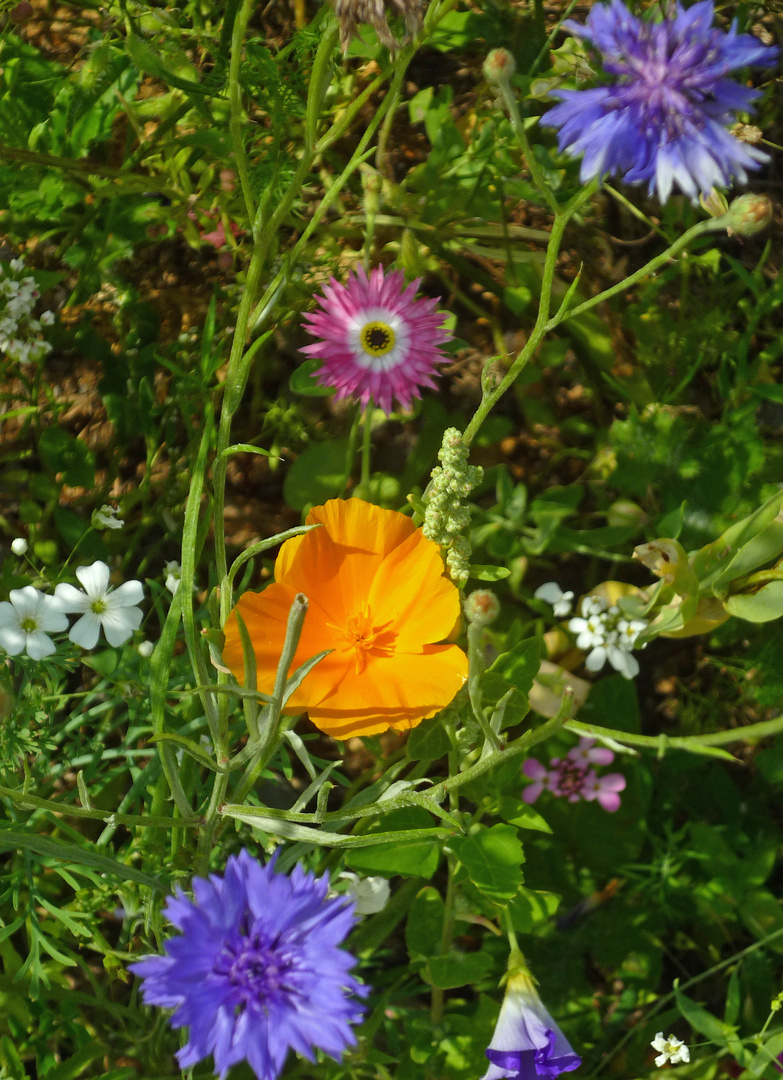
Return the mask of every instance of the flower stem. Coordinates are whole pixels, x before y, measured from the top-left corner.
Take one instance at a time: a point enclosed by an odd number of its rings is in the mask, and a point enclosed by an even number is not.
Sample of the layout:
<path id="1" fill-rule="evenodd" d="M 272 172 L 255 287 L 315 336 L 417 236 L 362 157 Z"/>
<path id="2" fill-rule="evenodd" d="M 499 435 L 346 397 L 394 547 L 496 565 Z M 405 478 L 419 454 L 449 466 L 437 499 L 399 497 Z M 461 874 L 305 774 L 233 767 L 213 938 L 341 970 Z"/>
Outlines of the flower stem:
<path id="1" fill-rule="evenodd" d="M 370 399 L 362 414 L 362 440 L 361 463 L 361 485 L 366 494 L 368 490 L 370 481 L 371 429 L 371 418 L 373 406 L 372 399 Z"/>

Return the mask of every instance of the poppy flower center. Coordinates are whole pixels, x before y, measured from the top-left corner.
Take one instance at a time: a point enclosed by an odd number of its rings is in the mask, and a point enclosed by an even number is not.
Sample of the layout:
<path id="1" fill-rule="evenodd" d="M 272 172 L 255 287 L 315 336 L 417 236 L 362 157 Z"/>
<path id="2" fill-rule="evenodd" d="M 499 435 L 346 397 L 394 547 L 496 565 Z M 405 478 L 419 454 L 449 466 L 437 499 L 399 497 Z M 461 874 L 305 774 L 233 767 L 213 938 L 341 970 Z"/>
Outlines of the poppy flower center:
<path id="1" fill-rule="evenodd" d="M 394 645 L 397 636 L 395 631 L 388 629 L 392 620 L 376 625 L 368 605 L 364 602 L 358 612 L 348 616 L 343 627 L 334 627 L 341 642 L 337 647 L 342 651 L 354 650 L 357 674 L 365 669 L 369 656 L 391 656 L 394 652 Z"/>
<path id="2" fill-rule="evenodd" d="M 376 357 L 384 356 L 394 348 L 396 341 L 396 336 L 392 327 L 385 323 L 378 321 L 374 321 L 366 324 L 360 332 L 360 342 L 365 351 Z"/>

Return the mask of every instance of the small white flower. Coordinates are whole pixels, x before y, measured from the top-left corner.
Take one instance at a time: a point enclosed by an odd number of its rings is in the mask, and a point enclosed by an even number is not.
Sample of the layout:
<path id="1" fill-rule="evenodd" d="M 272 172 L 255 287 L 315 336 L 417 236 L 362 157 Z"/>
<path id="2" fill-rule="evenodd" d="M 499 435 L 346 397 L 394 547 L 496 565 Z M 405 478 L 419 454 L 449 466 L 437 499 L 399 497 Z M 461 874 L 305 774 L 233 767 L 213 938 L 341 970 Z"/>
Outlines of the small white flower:
<path id="1" fill-rule="evenodd" d="M 12 657 L 24 651 L 31 659 L 40 660 L 56 651 L 56 646 L 47 633 L 67 629 L 68 620 L 57 607 L 54 598 L 46 595 L 31 586 L 26 586 L 18 590 L 11 590 L 9 594 L 10 603 L 6 601 L 0 602 L 0 646 Z"/>
<path id="2" fill-rule="evenodd" d="M 42 326 L 48 326 L 53 324 L 55 320 L 54 312 L 50 310 L 45 310 L 47 311 L 42 312 L 40 318 L 40 322 Z"/>
<path id="3" fill-rule="evenodd" d="M 604 613 L 609 606 L 602 596 L 598 595 L 587 595 L 582 600 L 580 607 L 582 616 L 586 618 Z"/>
<path id="4" fill-rule="evenodd" d="M 573 633 L 577 634 L 577 647 L 584 650 L 605 644 L 606 628 L 600 614 L 592 614 L 587 618 L 574 617 L 568 622 L 568 629 Z"/>
<path id="5" fill-rule="evenodd" d="M 534 593 L 534 597 L 552 605 L 554 617 L 562 618 L 568 615 L 571 611 L 574 594 L 573 591 L 563 592 L 558 584 L 554 582 L 547 582 L 539 587 Z"/>
<path id="6" fill-rule="evenodd" d="M 636 640 L 641 632 L 646 629 L 648 624 L 646 620 L 642 620 L 638 619 L 634 620 L 620 619 L 617 624 L 618 640 L 619 647 L 625 649 L 630 650 L 635 647 Z"/>
<path id="7" fill-rule="evenodd" d="M 19 272 L 24 269 L 24 261 L 21 257 L 10 261 L 10 269 L 15 272 Z"/>
<path id="8" fill-rule="evenodd" d="M 75 574 L 84 587 L 84 592 L 67 583 L 57 584 L 54 600 L 64 612 L 83 612 L 82 617 L 70 628 L 69 639 L 85 649 L 91 649 L 96 645 L 102 626 L 109 645 L 116 647 L 124 643 L 140 625 L 143 615 L 137 606 L 143 598 L 143 588 L 141 582 L 133 580 L 124 583 L 114 590 L 109 587 L 110 568 L 99 560 L 90 566 L 77 568 Z"/>
<path id="9" fill-rule="evenodd" d="M 627 679 L 632 679 L 639 673 L 640 667 L 638 662 L 634 656 L 625 648 L 614 645 L 610 645 L 608 649 L 608 660 L 612 667 Z"/>
<path id="10" fill-rule="evenodd" d="M 123 519 L 119 518 L 117 509 L 105 503 L 101 508 L 93 513 L 91 521 L 92 525 L 97 529 L 119 529 L 123 527 L 125 523 Z"/>
<path id="11" fill-rule="evenodd" d="M 165 587 L 174 596 L 179 588 L 181 577 L 181 566 L 177 561 L 173 560 L 166 563 L 165 571 Z"/>
<path id="12" fill-rule="evenodd" d="M 356 914 L 361 915 L 375 914 L 384 908 L 389 898 L 390 892 L 390 885 L 386 878 L 378 876 L 361 879 L 354 873 L 345 871 L 338 876 L 350 882 L 346 893 L 354 899 Z"/>
<path id="13" fill-rule="evenodd" d="M 24 537 L 14 538 L 11 544 L 11 549 L 14 554 L 18 556 L 22 556 L 28 551 L 28 542 Z"/>
<path id="14" fill-rule="evenodd" d="M 651 1045 L 654 1050 L 658 1051 L 658 1055 L 655 1059 L 655 1066 L 660 1067 L 668 1063 L 674 1064 L 691 1061 L 688 1047 L 684 1045 L 682 1041 L 673 1036 L 665 1037 L 662 1032 L 658 1032 L 652 1041 Z"/>
<path id="15" fill-rule="evenodd" d="M 149 658 L 153 653 L 155 646 L 153 642 L 149 640 L 143 640 L 138 646 L 139 655 L 144 658 Z"/>
<path id="16" fill-rule="evenodd" d="M 585 666 L 587 670 L 594 672 L 601 670 L 605 663 L 608 655 L 611 651 L 611 646 L 608 650 L 604 644 L 598 644 L 590 651 L 585 660 Z"/>

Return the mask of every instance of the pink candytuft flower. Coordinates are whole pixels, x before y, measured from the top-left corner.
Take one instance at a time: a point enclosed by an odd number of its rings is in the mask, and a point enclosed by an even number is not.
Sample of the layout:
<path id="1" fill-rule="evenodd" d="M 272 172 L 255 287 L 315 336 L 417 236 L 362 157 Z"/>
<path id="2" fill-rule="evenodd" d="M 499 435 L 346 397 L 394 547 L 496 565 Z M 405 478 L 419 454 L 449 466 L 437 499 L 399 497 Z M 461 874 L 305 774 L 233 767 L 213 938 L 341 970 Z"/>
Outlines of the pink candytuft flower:
<path id="1" fill-rule="evenodd" d="M 551 758 L 548 769 L 535 758 L 526 759 L 523 765 L 523 774 L 534 782 L 525 787 L 522 794 L 523 801 L 530 805 L 535 802 L 545 789 L 558 798 L 565 798 L 572 803 L 582 801 L 597 801 L 604 810 L 614 813 L 619 807 L 621 802 L 619 793 L 625 789 L 626 783 L 625 777 L 619 773 L 612 773 L 599 777 L 593 766 L 603 766 L 611 764 L 615 754 L 607 748 L 594 747 L 594 740 L 582 738 L 578 746 L 573 748 L 562 758 Z"/>
<path id="2" fill-rule="evenodd" d="M 317 301 L 322 310 L 305 315 L 306 330 L 320 340 L 303 348 L 302 352 L 324 362 L 316 377 L 321 385 L 334 387 L 337 398 L 352 397 L 366 407 L 371 400 L 387 414 L 392 411 L 392 400 L 396 399 L 403 409 L 409 409 L 413 398 L 419 397 L 421 387 L 434 388 L 435 365 L 447 359 L 437 347 L 453 336 L 442 326 L 446 315 L 436 311 L 437 299 L 415 298 L 420 278 L 405 287 L 403 273 L 376 267 L 368 277 L 360 265 L 343 286 L 332 278 Z"/>

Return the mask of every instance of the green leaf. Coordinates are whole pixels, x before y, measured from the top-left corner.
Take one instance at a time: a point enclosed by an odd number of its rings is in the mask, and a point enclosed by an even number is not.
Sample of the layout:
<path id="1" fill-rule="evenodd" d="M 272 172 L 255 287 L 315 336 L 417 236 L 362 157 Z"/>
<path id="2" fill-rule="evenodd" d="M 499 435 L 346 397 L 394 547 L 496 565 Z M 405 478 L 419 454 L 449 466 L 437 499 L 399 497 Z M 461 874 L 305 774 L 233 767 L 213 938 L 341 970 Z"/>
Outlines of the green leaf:
<path id="1" fill-rule="evenodd" d="M 63 862 L 70 862 L 100 870 L 119 880 L 130 880 L 162 892 L 168 892 L 168 883 L 152 877 L 133 867 L 85 848 L 50 837 L 44 837 L 37 834 L 8 829 L 0 827 L 0 849 L 23 848 L 44 856 L 53 858 Z"/>
<path id="2" fill-rule="evenodd" d="M 465 868 L 471 881 L 483 894 L 491 899 L 502 902 L 512 899 L 522 882 L 521 864 L 524 860 L 523 849 L 515 828 L 509 825 L 499 824 L 483 830 L 475 835 L 466 837 L 453 837 L 451 846 Z"/>
<path id="3" fill-rule="evenodd" d="M 338 495 L 343 488 L 347 478 L 347 463 L 348 439 L 321 442 L 311 446 L 301 453 L 286 475 L 283 487 L 283 493 L 287 504 L 296 510 L 303 510 L 310 505 L 319 505 Z"/>
<path id="4" fill-rule="evenodd" d="M 423 974 L 435 986 L 442 989 L 450 989 L 479 982 L 487 978 L 493 969 L 493 960 L 484 952 L 465 953 L 452 952 L 445 956 L 429 958 Z"/>
<path id="5" fill-rule="evenodd" d="M 149 743 L 166 742 L 171 743 L 179 747 L 203 766 L 215 773 L 225 772 L 207 752 L 203 747 L 184 736 L 174 733 L 163 733 L 150 737 Z"/>
<path id="6" fill-rule="evenodd" d="M 312 358 L 305 361 L 294 370 L 289 379 L 289 387 L 292 392 L 304 396 L 323 397 L 335 394 L 335 388 L 317 381 L 315 377 L 322 367 L 322 360 Z"/>
<path id="7" fill-rule="evenodd" d="M 95 457 L 84 442 L 71 436 L 60 427 L 53 425 L 44 429 L 39 440 L 39 452 L 46 467 L 54 474 L 63 474 L 63 479 L 70 486 L 93 489 L 95 481 Z"/>
<path id="8" fill-rule="evenodd" d="M 507 796 L 502 796 L 499 803 L 498 814 L 506 822 L 519 828 L 526 828 L 551 834 L 552 830 L 543 817 L 535 810 L 521 800 Z"/>
<path id="9" fill-rule="evenodd" d="M 489 670 L 493 673 L 500 674 L 509 685 L 515 687 L 524 694 L 528 694 L 540 666 L 541 645 L 538 638 L 530 638 L 520 642 L 509 651 L 498 656 Z"/>
<path id="10" fill-rule="evenodd" d="M 490 565 L 471 564 L 469 568 L 470 577 L 479 580 L 493 582 L 505 579 L 510 575 L 510 571 L 507 567 Z"/>
<path id="11" fill-rule="evenodd" d="M 783 580 L 774 580 L 763 586 L 754 593 L 731 595 L 724 600 L 724 605 L 730 614 L 750 622 L 759 623 L 768 622 L 783 616 Z"/>
<path id="12" fill-rule="evenodd" d="M 369 838 L 376 832 L 383 830 L 385 834 L 393 836 L 394 831 L 400 830 L 404 836 L 382 848 L 350 852 L 346 860 L 349 868 L 366 873 L 402 874 L 409 877 L 418 876 L 429 879 L 435 873 L 439 860 L 439 844 L 430 834 L 418 838 L 412 830 L 428 829 L 432 820 L 429 814 L 421 808 L 414 807 L 391 812 L 378 821 L 374 821 L 363 837 Z"/>
<path id="13" fill-rule="evenodd" d="M 728 1029 L 720 1020 L 703 1007 L 682 993 L 679 988 L 675 987 L 675 995 L 678 1007 L 681 1013 L 693 1029 L 721 1047 L 726 1045 Z"/>
<path id="14" fill-rule="evenodd" d="M 508 908 L 514 928 L 518 933 L 526 934 L 532 932 L 535 927 L 550 920 L 556 913 L 560 905 L 561 897 L 554 893 L 528 889 L 523 886 L 509 904 Z"/>
<path id="15" fill-rule="evenodd" d="M 413 900 L 407 920 L 405 934 L 407 949 L 412 960 L 417 955 L 431 956 L 439 950 L 442 934 L 445 911 L 444 902 L 437 889 L 429 886 L 421 890 Z"/>
<path id="16" fill-rule="evenodd" d="M 412 760 L 437 760 L 446 755 L 451 748 L 449 737 L 442 723 L 437 718 L 426 720 L 412 730 L 408 738 L 406 750 L 408 758 Z"/>

